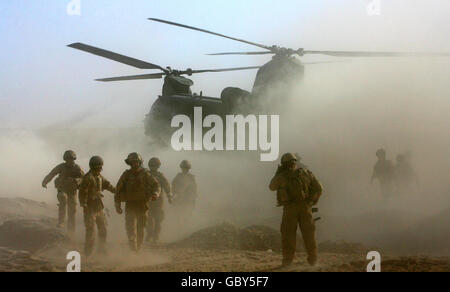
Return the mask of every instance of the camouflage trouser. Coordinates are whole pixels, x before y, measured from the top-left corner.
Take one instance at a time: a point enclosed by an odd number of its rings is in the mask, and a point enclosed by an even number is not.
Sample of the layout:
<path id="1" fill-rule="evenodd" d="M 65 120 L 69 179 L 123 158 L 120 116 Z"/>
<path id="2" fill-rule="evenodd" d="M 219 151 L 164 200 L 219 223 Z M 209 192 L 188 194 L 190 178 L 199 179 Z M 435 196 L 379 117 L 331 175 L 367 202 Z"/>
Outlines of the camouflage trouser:
<path id="1" fill-rule="evenodd" d="M 58 205 L 59 209 L 58 216 L 58 222 L 61 226 L 65 223 L 66 217 L 66 213 L 68 217 L 68 222 L 67 226 L 69 232 L 73 233 L 75 230 L 75 225 L 76 205 L 77 207 L 76 199 L 76 195 L 77 195 L 76 191 L 72 192 L 65 192 L 58 190 L 57 197 L 59 203 Z"/>
<path id="2" fill-rule="evenodd" d="M 148 203 L 145 201 L 132 201 L 126 203 L 125 212 L 125 221 L 126 229 L 129 241 L 130 249 L 134 251 L 138 251 L 141 247 L 143 242 L 144 236 L 144 232 L 148 218 Z"/>
<path id="3" fill-rule="evenodd" d="M 91 255 L 94 248 L 95 240 L 95 225 L 97 225 L 99 240 L 99 250 L 104 251 L 106 247 L 107 227 L 107 222 L 105 214 L 103 210 L 97 211 L 93 210 L 93 208 L 87 207 L 84 210 L 84 220 L 86 229 L 85 240 L 85 251 L 86 255 Z"/>
<path id="4" fill-rule="evenodd" d="M 312 214 L 312 208 L 304 200 L 299 202 L 293 203 L 284 206 L 281 227 L 283 262 L 292 262 L 296 249 L 296 239 L 297 225 L 299 225 L 302 235 L 309 260 L 315 260 L 317 257 L 317 244 L 315 236 L 315 223 Z"/>
<path id="5" fill-rule="evenodd" d="M 152 238 L 156 240 L 158 240 L 161 229 L 161 225 L 164 218 L 163 202 L 163 198 L 159 198 L 158 200 L 151 202 L 150 203 L 148 219 L 147 228 L 147 237 L 148 239 Z"/>

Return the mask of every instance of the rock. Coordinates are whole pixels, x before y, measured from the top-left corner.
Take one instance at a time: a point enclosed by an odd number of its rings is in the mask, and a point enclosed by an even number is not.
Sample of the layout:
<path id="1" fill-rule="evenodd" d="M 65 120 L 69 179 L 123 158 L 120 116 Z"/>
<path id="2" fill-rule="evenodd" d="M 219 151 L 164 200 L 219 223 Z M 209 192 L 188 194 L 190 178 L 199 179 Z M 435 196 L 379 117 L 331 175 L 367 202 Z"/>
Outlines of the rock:
<path id="1" fill-rule="evenodd" d="M 240 247 L 239 240 L 239 233 L 240 229 L 234 225 L 229 223 L 224 223 L 216 226 L 206 228 L 201 230 L 194 233 L 188 237 L 177 242 L 171 245 L 182 247 L 189 247 L 207 249 L 237 249 Z"/>
<path id="2" fill-rule="evenodd" d="M 251 226 L 240 230 L 239 237 L 240 249 L 247 250 L 256 250 L 261 251 L 272 250 L 281 251 L 281 240 L 279 232 L 269 227 L 265 226 Z"/>
<path id="3" fill-rule="evenodd" d="M 266 251 L 270 249 L 274 251 L 281 251 L 281 241 L 280 232 L 270 227 L 258 225 L 244 228 L 240 228 L 230 223 L 224 223 L 222 224 L 206 228 L 196 232 L 186 238 L 171 244 L 168 246 L 219 250 L 224 249 L 233 249 L 255 251 Z M 303 241 L 298 237 L 297 244 L 297 251 L 303 251 Z"/>
<path id="4" fill-rule="evenodd" d="M 56 227 L 56 221 L 49 219 L 43 219 L 39 220 L 29 219 L 20 219 L 16 220 L 5 221 L 0 227 L 0 246 L 6 247 L 19 250 L 35 251 L 51 245 L 63 242 L 68 242 L 69 240 L 68 236 L 61 230 Z"/>

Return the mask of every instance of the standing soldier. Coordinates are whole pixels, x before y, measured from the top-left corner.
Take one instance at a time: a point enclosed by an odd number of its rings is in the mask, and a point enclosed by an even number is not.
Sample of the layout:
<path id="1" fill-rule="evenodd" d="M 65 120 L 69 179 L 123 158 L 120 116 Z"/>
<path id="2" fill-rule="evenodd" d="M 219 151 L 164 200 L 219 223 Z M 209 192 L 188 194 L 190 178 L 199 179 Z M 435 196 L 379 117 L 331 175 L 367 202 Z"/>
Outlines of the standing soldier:
<path id="1" fill-rule="evenodd" d="M 115 198 L 116 210 L 119 214 L 122 214 L 121 202 L 125 202 L 125 223 L 131 251 L 138 251 L 141 249 L 144 237 L 144 231 L 148 218 L 149 202 L 158 199 L 160 192 L 160 186 L 156 179 L 146 170 L 142 166 L 143 161 L 140 155 L 136 153 L 130 153 L 125 161 L 130 168 L 123 173 L 118 182 L 117 187 L 117 193 Z"/>
<path id="2" fill-rule="evenodd" d="M 76 195 L 79 183 L 84 174 L 80 167 L 75 163 L 76 155 L 74 151 L 69 150 L 64 153 L 63 158 L 65 162 L 56 166 L 44 179 L 42 185 L 45 189 L 48 183 L 57 175 L 59 176 L 55 180 L 55 186 L 57 190 L 58 208 L 59 206 L 58 219 L 58 227 L 63 227 L 66 219 L 66 212 L 68 217 L 68 231 L 73 234 L 75 230 L 76 199 Z"/>
<path id="3" fill-rule="evenodd" d="M 282 156 L 281 161 L 282 165 L 278 169 L 273 179 L 271 180 L 269 188 L 273 191 L 277 191 L 277 197 L 279 201 L 279 205 L 283 205 L 283 214 L 281 226 L 283 260 L 281 265 L 285 266 L 290 265 L 293 261 L 296 249 L 296 240 L 297 224 L 299 225 L 303 238 L 308 256 L 307 260 L 310 265 L 315 265 L 317 258 L 317 244 L 315 234 L 315 223 L 312 214 L 312 206 L 316 205 L 322 193 L 322 186 L 310 170 L 297 167 L 297 159 L 295 155 L 291 153 L 287 153 Z"/>
<path id="4" fill-rule="evenodd" d="M 103 159 L 98 156 L 93 156 L 89 162 L 90 171 L 84 176 L 80 185 L 79 196 L 80 205 L 84 210 L 84 220 L 86 229 L 85 238 L 85 250 L 86 256 L 90 256 L 93 250 L 95 241 L 95 224 L 97 226 L 99 237 L 99 253 L 106 253 L 106 248 L 107 226 L 106 217 L 104 211 L 103 212 L 104 206 L 102 200 L 103 196 L 102 191 L 107 190 L 115 194 L 115 188 L 101 174 L 103 166 Z"/>
<path id="5" fill-rule="evenodd" d="M 161 187 L 161 194 L 159 198 L 150 204 L 149 213 L 149 218 L 147 228 L 147 241 L 153 240 L 155 244 L 159 241 L 159 236 L 161 229 L 161 225 L 164 218 L 164 212 L 163 208 L 164 202 L 164 192 L 166 195 L 169 203 L 172 203 L 171 187 L 169 182 L 166 178 L 162 172 L 158 171 L 161 165 L 159 158 L 154 157 L 149 160 L 148 164 L 151 175 L 156 178 Z"/>
<path id="6" fill-rule="evenodd" d="M 371 178 L 371 184 L 375 178 L 379 181 L 381 192 L 385 200 L 392 196 L 392 186 L 394 178 L 394 167 L 391 161 L 386 159 L 386 151 L 383 149 L 379 149 L 376 153 L 378 160 L 375 165 L 373 170 L 373 174 Z"/>
<path id="7" fill-rule="evenodd" d="M 183 207 L 189 214 L 193 211 L 197 197 L 197 185 L 196 180 L 194 175 L 189 172 L 192 167 L 190 162 L 186 160 L 183 160 L 180 165 L 182 172 L 177 174 L 172 183 L 172 190 L 174 194 L 174 204 Z"/>

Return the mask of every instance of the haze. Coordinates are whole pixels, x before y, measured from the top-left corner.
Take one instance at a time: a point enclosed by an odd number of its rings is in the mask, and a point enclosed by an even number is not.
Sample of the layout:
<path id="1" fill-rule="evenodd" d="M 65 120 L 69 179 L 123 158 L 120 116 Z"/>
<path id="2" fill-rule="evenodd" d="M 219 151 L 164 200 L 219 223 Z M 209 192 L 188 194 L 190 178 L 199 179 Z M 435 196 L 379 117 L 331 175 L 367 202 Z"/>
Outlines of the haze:
<path id="1" fill-rule="evenodd" d="M 0 122 L 3 129 L 0 136 L 0 196 L 20 196 L 56 204 L 54 189 L 42 190 L 40 183 L 45 174 L 60 161 L 63 150 L 74 149 L 79 155 L 79 163 L 85 170 L 90 156 L 100 153 L 106 160 L 104 173 L 114 184 L 126 166 L 122 161 L 129 152 L 140 151 L 147 160 L 157 154 L 163 161 L 162 169 L 171 180 L 178 170 L 179 161 L 186 158 L 193 162 L 201 194 L 193 225 L 180 230 L 170 227 L 164 235 L 167 240 L 221 220 L 249 224 L 277 221 L 281 210 L 276 208 L 274 195 L 266 187 L 276 168 L 276 163 L 262 163 L 254 156 L 243 153 L 175 153 L 168 150 L 160 151 L 149 146 L 143 134 L 142 120 L 161 90 L 162 82 L 157 80 L 113 83 L 95 83 L 94 78 L 136 74 L 146 72 L 68 48 L 67 44 L 79 41 L 165 66 L 199 69 L 259 65 L 268 61 L 270 57 L 207 57 L 204 53 L 228 51 L 253 51 L 253 47 L 220 38 L 148 21 L 148 17 L 167 19 L 270 45 L 275 44 L 288 47 L 323 50 L 419 51 L 450 52 L 449 1 L 381 1 L 381 16 L 369 16 L 366 12 L 367 1 L 287 1 L 282 5 L 267 1 L 174 1 L 170 3 L 82 1 L 82 16 L 67 16 L 66 1 L 43 1 L 39 3 L 27 1 L 1 2 L 0 7 L 0 64 Z M 320 230 L 321 238 L 356 239 L 348 230 L 330 228 L 330 218 L 363 214 L 376 214 L 397 213 L 406 227 L 412 226 L 417 220 L 438 214 L 449 208 L 450 132 L 450 58 L 409 58 L 405 59 L 361 58 L 338 63 L 306 66 L 306 75 L 295 90 L 294 102 L 287 106 L 280 123 L 281 129 L 280 152 L 299 152 L 305 162 L 324 184 L 325 190 L 320 206 L 324 222 Z M 377 184 L 369 185 L 376 149 L 386 147 L 389 159 L 395 160 L 396 154 L 409 150 L 413 152 L 413 164 L 420 178 L 420 189 L 410 194 L 400 194 L 388 203 L 380 200 Z M 217 97 L 225 86 L 235 86 L 250 90 L 256 72 L 245 72 L 200 74 L 192 77 L 195 82 L 194 91 Z M 365 235 L 371 227 L 362 221 L 353 232 Z M 378 226 L 396 231 L 395 222 L 383 222 Z M 329 57 L 308 57 L 301 60 L 336 60 Z"/>

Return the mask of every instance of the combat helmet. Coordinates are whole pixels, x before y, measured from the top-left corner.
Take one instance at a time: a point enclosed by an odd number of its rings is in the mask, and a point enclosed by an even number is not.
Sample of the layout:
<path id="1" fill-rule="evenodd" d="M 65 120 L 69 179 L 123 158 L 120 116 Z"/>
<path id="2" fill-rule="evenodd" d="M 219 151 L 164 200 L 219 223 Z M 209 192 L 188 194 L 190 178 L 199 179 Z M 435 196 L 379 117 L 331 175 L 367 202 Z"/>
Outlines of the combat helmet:
<path id="1" fill-rule="evenodd" d="M 150 159 L 148 163 L 149 168 L 155 167 L 158 168 L 161 166 L 161 162 L 158 157 L 154 157 Z"/>
<path id="2" fill-rule="evenodd" d="M 76 154 L 75 152 L 71 150 L 67 150 L 67 152 L 66 150 L 63 156 L 63 159 L 64 161 L 75 160 L 77 159 Z"/>
<path id="3" fill-rule="evenodd" d="M 131 165 L 132 160 L 133 161 L 138 161 L 141 165 L 143 161 L 143 160 L 140 154 L 139 154 L 135 152 L 128 154 L 128 156 L 126 160 L 125 158 L 125 162 L 127 165 Z"/>
<path id="4" fill-rule="evenodd" d="M 89 162 L 89 166 L 91 169 L 94 168 L 102 167 L 104 163 L 103 159 L 99 156 L 95 156 L 91 157 L 91 158 Z"/>
<path id="5" fill-rule="evenodd" d="M 191 163 L 187 160 L 183 160 L 180 164 L 180 168 L 183 169 L 191 169 L 192 167 Z"/>
<path id="6" fill-rule="evenodd" d="M 291 153 L 286 153 L 282 156 L 281 161 L 281 162 L 283 165 L 288 163 L 292 161 L 297 161 L 297 158 L 295 154 Z"/>

